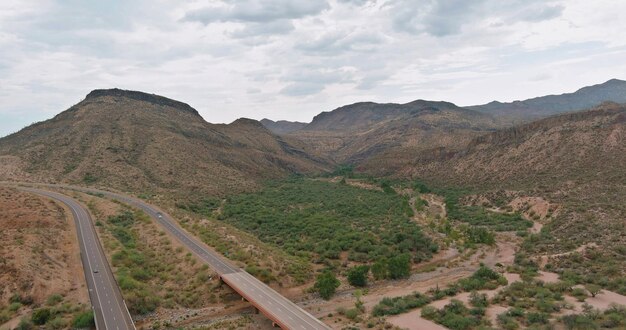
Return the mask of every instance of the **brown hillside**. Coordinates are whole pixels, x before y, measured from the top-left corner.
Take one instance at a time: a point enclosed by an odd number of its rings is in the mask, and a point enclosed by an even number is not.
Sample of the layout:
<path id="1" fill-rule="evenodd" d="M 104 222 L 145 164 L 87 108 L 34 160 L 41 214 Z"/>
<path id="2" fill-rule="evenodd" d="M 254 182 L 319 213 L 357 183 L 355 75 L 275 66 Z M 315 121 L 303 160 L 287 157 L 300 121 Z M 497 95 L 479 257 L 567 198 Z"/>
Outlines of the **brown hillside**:
<path id="1" fill-rule="evenodd" d="M 143 93 L 113 89 L 92 91 L 83 101 L 49 120 L 35 124 L 0 140 L 0 157 L 5 180 L 23 179 L 99 185 L 140 193 L 167 191 L 188 194 L 196 192 L 220 194 L 249 190 L 257 185 L 260 180 L 285 176 L 291 173 L 322 171 L 326 165 L 324 161 L 311 157 L 300 148 L 273 134 L 256 121 L 241 119 L 229 125 L 217 125 L 206 123 L 190 105 L 162 97 Z"/>
<path id="2" fill-rule="evenodd" d="M 404 155 L 414 153 L 437 146 L 454 148 L 468 142 L 471 138 L 494 128 L 495 124 L 491 117 L 471 110 L 460 108 L 451 103 L 419 100 L 406 104 L 393 104 L 359 103 L 339 108 L 331 112 L 325 112 L 315 117 L 313 121 L 303 129 L 289 134 L 309 145 L 314 150 L 338 162 L 359 164 L 363 161 L 383 155 L 392 154 L 405 159 Z"/>
<path id="3" fill-rule="evenodd" d="M 47 199 L 11 188 L 0 187 L 0 284 L 0 310 L 9 304 L 9 299 L 15 295 L 19 295 L 27 306 L 0 318 L 0 328 L 4 328 L 3 323 L 11 319 L 13 324 L 5 328 L 12 328 L 19 320 L 20 316 L 27 315 L 34 308 L 45 304 L 49 297 L 54 294 L 63 296 L 64 301 L 75 305 L 88 303 L 88 296 L 83 273 L 73 221 L 60 206 Z"/>
<path id="4" fill-rule="evenodd" d="M 593 182 L 626 183 L 626 106 L 612 103 L 606 103 L 592 110 L 561 115 L 498 131 L 475 138 L 461 151 L 451 153 L 427 154 L 421 155 L 413 165 L 404 168 L 405 174 L 432 178 L 454 184 L 485 186 L 498 185 L 504 183 L 532 187 L 568 182 L 573 183 Z"/>

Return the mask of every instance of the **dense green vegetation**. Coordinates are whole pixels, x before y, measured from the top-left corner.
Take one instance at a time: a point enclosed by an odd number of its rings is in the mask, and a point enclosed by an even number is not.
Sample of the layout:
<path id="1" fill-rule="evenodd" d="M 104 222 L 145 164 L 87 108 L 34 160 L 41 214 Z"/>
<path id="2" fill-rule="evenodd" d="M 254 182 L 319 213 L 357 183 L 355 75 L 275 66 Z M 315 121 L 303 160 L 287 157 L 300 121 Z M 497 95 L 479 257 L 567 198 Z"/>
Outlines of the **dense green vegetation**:
<path id="1" fill-rule="evenodd" d="M 105 241 L 105 246 L 110 250 L 114 251 L 111 258 L 117 280 L 131 313 L 140 315 L 150 313 L 159 307 L 172 308 L 179 306 L 186 307 L 199 307 L 209 298 L 207 292 L 211 292 L 210 274 L 207 266 L 196 265 L 196 261 L 189 253 L 185 255 L 180 247 L 174 250 L 169 239 L 162 232 L 158 232 L 156 228 L 145 214 L 139 211 L 124 210 L 114 216 L 109 217 L 99 226 L 113 237 Z M 217 297 L 213 293 L 209 300 L 216 301 Z M 150 231 L 150 240 L 146 239 L 146 231 Z M 181 263 L 185 264 L 185 271 L 178 267 Z"/>
<path id="2" fill-rule="evenodd" d="M 403 296 L 392 298 L 383 298 L 374 308 L 372 312 L 373 316 L 393 315 L 403 313 L 415 308 L 421 307 L 431 302 L 445 298 L 454 296 L 463 291 L 472 291 L 472 302 L 475 307 L 479 308 L 483 308 L 488 305 L 486 296 L 476 294 L 474 290 L 493 289 L 499 286 L 508 284 L 506 279 L 500 274 L 485 266 L 482 266 L 468 278 L 462 279 L 442 289 L 438 287 L 431 289 L 425 295 L 418 292 Z"/>
<path id="3" fill-rule="evenodd" d="M 421 315 L 425 318 L 432 320 L 450 329 L 457 330 L 461 330 L 472 329 L 480 325 L 488 326 L 489 322 L 484 316 L 485 314 L 485 309 L 480 307 L 475 307 L 471 309 L 467 308 L 462 302 L 453 299 L 450 303 L 440 310 L 438 310 L 430 306 L 423 307 Z"/>
<path id="4" fill-rule="evenodd" d="M 399 297 L 389 298 L 384 298 L 373 308 L 372 313 L 373 316 L 377 316 L 392 315 L 400 314 L 406 312 L 411 309 L 422 307 L 431 302 L 431 297 L 415 292 L 409 295 Z"/>
<path id="5" fill-rule="evenodd" d="M 112 263 L 117 269 L 116 273 L 118 282 L 125 295 L 131 313 L 138 314 L 145 314 L 153 311 L 160 305 L 160 300 L 156 292 L 152 291 L 144 282 L 152 279 L 158 275 L 152 270 L 159 266 L 152 263 L 159 262 L 151 257 L 143 249 L 143 245 L 138 248 L 136 242 L 137 233 L 132 228 L 135 222 L 141 219 L 141 215 L 127 210 L 115 216 L 112 216 L 107 219 L 109 232 L 122 244 L 122 249 L 113 254 L 112 259 Z"/>
<path id="6" fill-rule="evenodd" d="M 262 240 L 280 246 L 290 254 L 306 257 L 319 262 L 328 259 L 339 259 L 342 252 L 347 252 L 349 260 L 366 263 L 384 257 L 391 258 L 399 254 L 407 254 L 412 261 L 419 262 L 428 259 L 437 250 L 437 246 L 423 234 L 419 226 L 410 220 L 407 216 L 403 198 L 393 193 L 361 189 L 352 186 L 299 178 L 293 178 L 285 181 L 270 183 L 262 191 L 230 197 L 224 205 L 223 214 L 225 221 L 239 228 L 254 234 Z"/>
<path id="7" fill-rule="evenodd" d="M 473 226 L 483 226 L 496 231 L 516 231 L 525 230 L 532 227 L 532 222 L 524 219 L 519 213 L 500 213 L 488 211 L 483 206 L 469 206 L 460 204 L 459 201 L 461 197 L 468 194 L 469 192 L 457 189 L 443 189 L 436 192 L 444 196 L 449 219 L 465 222 Z"/>
<path id="8" fill-rule="evenodd" d="M 209 198 L 207 197 L 195 202 L 180 203 L 176 203 L 176 206 L 181 209 L 199 214 L 208 217 L 212 216 L 213 212 L 218 209 L 221 203 L 219 199 L 213 198 Z"/>

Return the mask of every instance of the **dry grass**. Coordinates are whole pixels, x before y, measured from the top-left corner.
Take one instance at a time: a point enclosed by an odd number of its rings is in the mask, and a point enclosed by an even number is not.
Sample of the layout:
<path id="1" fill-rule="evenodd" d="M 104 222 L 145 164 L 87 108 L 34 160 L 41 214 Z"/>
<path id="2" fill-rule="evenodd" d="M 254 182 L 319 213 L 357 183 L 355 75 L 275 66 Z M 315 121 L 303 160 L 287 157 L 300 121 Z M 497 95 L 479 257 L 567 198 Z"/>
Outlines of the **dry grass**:
<path id="1" fill-rule="evenodd" d="M 0 247 L 0 307 L 1 311 L 9 306 L 9 299 L 15 295 L 20 296 L 23 303 L 19 309 L 11 313 L 10 317 L 29 314 L 33 308 L 45 305 L 49 296 L 56 295 L 63 297 L 63 302 L 75 305 L 87 305 L 89 302 L 81 265 L 77 240 L 72 218 L 66 216 L 66 211 L 55 203 L 47 199 L 11 188 L 0 187 Z M 26 305 L 28 300 L 32 300 L 32 304 Z"/>

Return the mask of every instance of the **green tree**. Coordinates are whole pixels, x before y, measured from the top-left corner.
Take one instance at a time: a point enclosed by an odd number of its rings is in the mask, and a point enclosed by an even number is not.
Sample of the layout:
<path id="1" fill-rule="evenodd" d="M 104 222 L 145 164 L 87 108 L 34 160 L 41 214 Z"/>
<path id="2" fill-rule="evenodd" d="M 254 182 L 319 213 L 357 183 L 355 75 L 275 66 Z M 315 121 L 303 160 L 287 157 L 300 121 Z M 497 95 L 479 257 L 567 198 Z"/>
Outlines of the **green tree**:
<path id="1" fill-rule="evenodd" d="M 393 257 L 389 259 L 388 264 L 388 274 L 391 279 L 396 279 L 405 278 L 410 275 L 410 255 L 406 254 L 402 254 Z"/>
<path id="2" fill-rule="evenodd" d="M 333 296 L 336 290 L 340 286 L 340 282 L 331 271 L 325 271 L 318 276 L 316 282 L 314 286 L 315 289 L 320 295 L 323 299 L 328 300 Z"/>
<path id="3" fill-rule="evenodd" d="M 594 297 L 599 293 L 602 291 L 601 287 L 595 284 L 589 284 L 585 286 L 585 287 L 590 294 Z"/>
<path id="4" fill-rule="evenodd" d="M 347 277 L 349 284 L 356 287 L 365 287 L 367 284 L 367 280 L 370 267 L 366 265 L 357 266 L 353 267 L 349 270 L 348 269 Z"/>

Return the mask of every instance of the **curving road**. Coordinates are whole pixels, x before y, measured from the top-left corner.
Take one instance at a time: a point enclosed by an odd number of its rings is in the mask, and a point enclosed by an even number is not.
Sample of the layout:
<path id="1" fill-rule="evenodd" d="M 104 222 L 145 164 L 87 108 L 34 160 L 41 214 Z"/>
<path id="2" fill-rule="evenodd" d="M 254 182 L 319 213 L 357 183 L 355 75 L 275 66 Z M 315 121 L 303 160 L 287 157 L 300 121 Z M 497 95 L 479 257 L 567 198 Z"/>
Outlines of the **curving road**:
<path id="1" fill-rule="evenodd" d="M 243 270 L 222 259 L 217 253 L 212 251 L 184 230 L 167 214 L 158 208 L 135 198 L 106 191 L 72 186 L 56 185 L 56 187 L 70 189 L 95 194 L 99 194 L 140 209 L 145 212 L 186 247 L 217 272 L 221 279 L 277 325 L 284 329 L 300 329 L 304 330 L 331 329 L 328 326 L 262 282 Z"/>
<path id="2" fill-rule="evenodd" d="M 81 204 L 68 196 L 58 193 L 44 190 L 28 188 L 19 188 L 20 190 L 36 194 L 56 200 L 70 208 L 76 225 L 82 262 L 90 298 L 94 311 L 96 329 L 115 329 L 120 330 L 135 329 L 134 325 L 116 282 L 109 266 L 105 255 L 100 244 L 90 215 Z"/>

